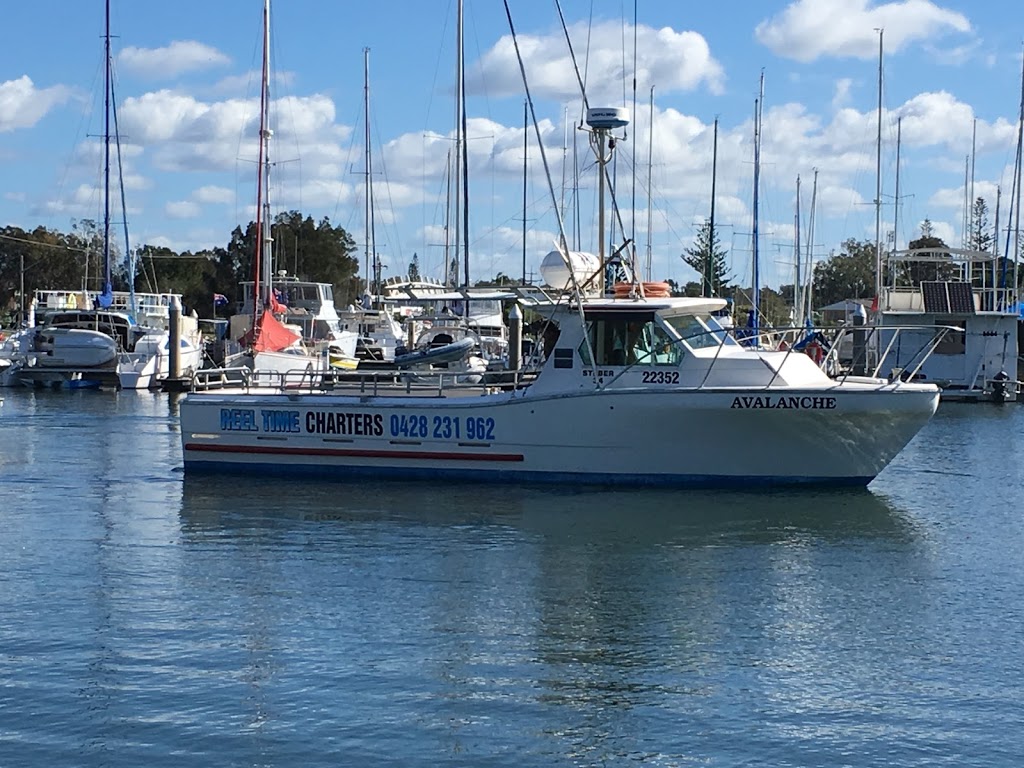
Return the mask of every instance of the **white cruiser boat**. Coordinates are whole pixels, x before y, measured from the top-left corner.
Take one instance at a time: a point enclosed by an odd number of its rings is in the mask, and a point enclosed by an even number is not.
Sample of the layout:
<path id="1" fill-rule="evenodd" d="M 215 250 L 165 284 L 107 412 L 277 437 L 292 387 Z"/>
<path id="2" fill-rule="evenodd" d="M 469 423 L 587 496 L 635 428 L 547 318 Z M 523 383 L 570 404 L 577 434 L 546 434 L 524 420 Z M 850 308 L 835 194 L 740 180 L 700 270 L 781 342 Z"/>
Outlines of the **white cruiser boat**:
<path id="1" fill-rule="evenodd" d="M 797 352 L 752 351 L 737 344 L 710 317 L 725 301 L 689 298 L 585 300 L 581 305 L 544 307 L 561 332 L 534 382 L 507 392 L 482 389 L 343 389 L 305 392 L 244 387 L 187 394 L 180 407 L 185 472 L 217 471 L 306 476 L 375 476 L 493 481 L 530 481 L 732 486 L 787 484 L 867 485 L 897 454 L 933 415 L 940 395 L 935 385 L 867 378 L 832 380 L 805 355 Z"/>
<path id="2" fill-rule="evenodd" d="M 211 471 L 329 477 L 362 476 L 526 482 L 731 486 L 806 484 L 863 486 L 870 482 L 928 422 L 937 407 L 940 392 L 935 385 L 865 377 L 832 379 L 804 353 L 744 348 L 711 317 L 727 305 L 724 299 L 645 296 L 646 284 L 615 286 L 615 298 L 588 297 L 585 289 L 605 274 L 602 226 L 598 227 L 599 258 L 563 252 L 541 264 L 542 276 L 559 298 L 539 302 L 531 308 L 548 318 L 544 363 L 534 378 L 520 377 L 506 388 L 422 384 L 421 374 L 391 374 L 391 387 L 365 374 L 356 381 L 309 377 L 305 388 L 245 386 L 189 393 L 179 404 L 185 473 Z M 625 123 L 623 110 L 591 109 L 587 118 L 597 137 L 599 162 L 605 164 L 607 131 Z"/>

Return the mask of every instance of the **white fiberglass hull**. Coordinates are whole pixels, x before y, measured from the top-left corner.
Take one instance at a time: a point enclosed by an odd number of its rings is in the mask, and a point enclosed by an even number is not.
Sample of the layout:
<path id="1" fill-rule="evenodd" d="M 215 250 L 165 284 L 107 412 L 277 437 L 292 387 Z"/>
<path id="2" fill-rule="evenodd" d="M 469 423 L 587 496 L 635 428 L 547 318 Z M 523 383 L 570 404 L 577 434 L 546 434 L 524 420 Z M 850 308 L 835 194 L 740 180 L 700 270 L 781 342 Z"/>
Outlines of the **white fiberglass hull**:
<path id="1" fill-rule="evenodd" d="M 34 365 L 41 368 L 90 369 L 113 365 L 117 354 L 117 345 L 113 338 L 99 331 L 74 328 L 45 328 L 37 331 L 38 341 L 34 349 Z"/>
<path id="2" fill-rule="evenodd" d="M 240 394 L 236 392 L 192 393 L 179 406 L 186 472 L 214 471 L 334 477 L 367 476 L 501 481 L 728 486 L 787 484 L 867 485 L 931 418 L 939 399 L 934 386 L 896 385 L 810 389 L 603 390 L 550 396 L 495 394 L 466 398 L 360 397 L 332 394 Z"/>
<path id="3" fill-rule="evenodd" d="M 135 353 L 124 357 L 119 361 L 117 370 L 119 385 L 122 389 L 148 389 L 157 387 L 170 376 L 170 364 L 169 355 L 165 353 L 150 354 L 146 353 Z M 182 347 L 179 357 L 179 372 L 187 375 L 201 367 L 202 350 L 189 345 Z"/>

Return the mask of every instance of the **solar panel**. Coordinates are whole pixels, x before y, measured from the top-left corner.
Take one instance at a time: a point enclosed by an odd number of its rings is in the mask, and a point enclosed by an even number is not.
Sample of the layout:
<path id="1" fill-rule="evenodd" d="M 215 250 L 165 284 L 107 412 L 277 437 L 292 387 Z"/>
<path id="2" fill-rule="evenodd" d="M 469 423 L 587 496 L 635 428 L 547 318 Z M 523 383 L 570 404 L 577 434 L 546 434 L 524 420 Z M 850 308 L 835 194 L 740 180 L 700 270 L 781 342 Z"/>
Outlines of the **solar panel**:
<path id="1" fill-rule="evenodd" d="M 975 314 L 975 307 L 971 284 L 959 281 L 949 282 L 923 281 L 921 285 L 925 311 L 929 313 L 950 314 Z"/>
<path id="2" fill-rule="evenodd" d="M 971 314 L 975 313 L 975 308 L 972 287 L 969 283 L 961 282 L 950 282 L 945 285 L 947 285 L 950 310 L 952 313 Z"/>
<path id="3" fill-rule="evenodd" d="M 945 282 L 923 281 L 921 285 L 925 311 L 929 313 L 950 313 L 949 295 L 947 291 Z"/>

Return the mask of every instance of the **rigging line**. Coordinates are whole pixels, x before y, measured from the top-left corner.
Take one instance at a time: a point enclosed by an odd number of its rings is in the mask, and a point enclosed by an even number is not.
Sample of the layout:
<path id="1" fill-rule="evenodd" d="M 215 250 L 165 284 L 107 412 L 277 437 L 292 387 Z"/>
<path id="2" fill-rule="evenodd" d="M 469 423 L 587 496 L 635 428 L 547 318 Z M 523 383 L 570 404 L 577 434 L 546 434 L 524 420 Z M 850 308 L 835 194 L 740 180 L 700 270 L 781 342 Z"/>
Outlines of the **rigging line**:
<path id="1" fill-rule="evenodd" d="M 124 182 L 119 126 L 116 105 L 116 98 L 113 80 L 111 86 L 112 115 L 113 119 L 116 150 L 116 156 L 118 167 L 118 177 L 120 192 L 120 199 L 122 210 L 122 220 L 125 243 L 125 256 L 128 262 L 129 275 L 128 273 L 129 290 L 132 295 L 130 302 L 132 311 L 135 311 L 134 287 L 133 260 L 131 255 Z"/>
<path id="2" fill-rule="evenodd" d="M 385 153 L 379 152 L 378 162 L 383 179 L 392 221 L 392 235 L 394 236 L 396 256 L 401 263 L 404 259 L 401 240 L 398 236 L 397 229 L 395 222 L 397 222 L 390 181 L 385 159 Z M 376 146 L 380 147 L 384 146 L 380 133 L 379 126 L 374 118 L 371 118 L 371 126 L 377 141 Z"/>
<path id="3" fill-rule="evenodd" d="M 555 0 L 556 6 L 566 41 L 569 49 L 570 57 L 582 97 L 583 111 L 584 116 L 589 106 L 586 94 L 585 79 L 580 73 L 579 67 L 577 62 L 569 33 L 562 10 L 560 0 Z M 589 66 L 590 27 L 588 25 L 587 52 L 587 62 L 585 66 Z M 591 3 L 591 15 L 593 8 L 593 3 Z M 524 72 L 524 83 L 525 81 L 525 70 Z"/>
<path id="4" fill-rule="evenodd" d="M 42 242 L 26 238 L 22 238 L 12 235 L 0 234 L 0 240 L 5 240 L 43 247 L 82 253 L 90 253 L 92 248 L 82 248 L 62 244 Z"/>
<path id="5" fill-rule="evenodd" d="M 1022 57 L 1021 86 L 1021 96 L 1018 119 L 1017 143 L 1011 194 L 1011 201 L 1009 206 L 1008 221 L 1004 258 L 1003 281 L 1005 286 L 1006 263 L 1010 255 L 1010 235 L 1016 231 L 1014 251 L 1014 285 L 1016 286 L 1020 241 L 1020 225 L 1022 154 L 1024 147 L 1024 57 Z"/>
<path id="6" fill-rule="evenodd" d="M 633 60 L 632 83 L 632 114 L 635 121 L 637 112 L 637 9 L 637 0 L 633 2 Z M 634 262 L 635 260 L 636 222 L 636 149 L 637 141 L 635 136 L 631 146 L 633 171 L 632 175 L 631 224 L 630 236 L 634 243 Z M 653 121 L 653 107 L 652 112 L 648 122 Z M 652 101 L 653 99 L 653 88 L 652 90 Z M 648 273 L 650 268 L 648 263 Z"/>
<path id="7" fill-rule="evenodd" d="M 110 18 L 110 1 L 106 1 L 105 34 L 105 70 L 104 93 L 104 226 L 103 242 L 104 264 L 104 276 L 103 293 L 108 294 L 111 288 L 109 235 L 110 219 L 109 184 L 110 180 L 110 113 L 111 71 Z"/>
<path id="8" fill-rule="evenodd" d="M 461 70 L 459 74 L 460 107 L 462 140 L 462 150 L 461 181 L 463 192 L 462 204 L 463 210 L 463 217 L 462 222 L 464 246 L 464 257 L 463 274 L 465 286 L 470 288 L 470 216 L 469 193 L 468 141 L 465 79 L 463 23 L 460 27 L 459 36 L 462 49 L 460 53 Z M 465 301 L 464 306 L 465 317 L 469 317 L 469 304 Z"/>
<path id="9" fill-rule="evenodd" d="M 555 215 L 560 237 L 560 242 L 565 243 L 564 228 L 560 212 L 557 207 L 557 201 L 544 146 L 531 95 L 510 9 L 507 0 L 503 0 L 505 11 L 511 34 L 537 140 L 538 148 L 544 169 L 549 192 L 554 203 Z M 583 309 L 582 294 L 572 265 L 565 250 L 560 250 L 563 260 L 568 269 L 574 292 L 577 298 L 577 309 L 582 327 L 586 329 L 586 321 Z M 585 334 L 584 338 L 591 361 L 596 358 L 589 334 Z M 596 376 L 594 386 L 599 386 Z M 561 10 L 559 6 L 559 12 L 561 17 Z"/>

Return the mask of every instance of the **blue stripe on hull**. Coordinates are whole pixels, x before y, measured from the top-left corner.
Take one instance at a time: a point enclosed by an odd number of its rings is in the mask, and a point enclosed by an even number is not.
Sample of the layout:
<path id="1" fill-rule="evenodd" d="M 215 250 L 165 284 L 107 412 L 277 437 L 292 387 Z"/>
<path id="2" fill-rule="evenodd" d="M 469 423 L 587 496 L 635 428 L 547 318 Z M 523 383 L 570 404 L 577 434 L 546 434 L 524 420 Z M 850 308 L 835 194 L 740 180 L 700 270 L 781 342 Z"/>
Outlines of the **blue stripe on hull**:
<path id="1" fill-rule="evenodd" d="M 526 483 L 627 486 L 735 489 L 739 488 L 793 486 L 866 487 L 874 477 L 754 476 L 700 475 L 609 474 L 557 472 L 480 468 L 472 468 L 344 466 L 317 464 L 246 464 L 205 461 L 185 461 L 185 471 L 190 474 L 224 474 L 247 476 L 297 477 L 327 479 L 360 478 L 381 478 L 436 481 L 441 480 L 488 483 Z"/>

